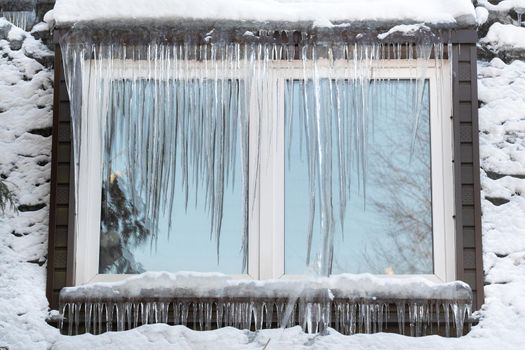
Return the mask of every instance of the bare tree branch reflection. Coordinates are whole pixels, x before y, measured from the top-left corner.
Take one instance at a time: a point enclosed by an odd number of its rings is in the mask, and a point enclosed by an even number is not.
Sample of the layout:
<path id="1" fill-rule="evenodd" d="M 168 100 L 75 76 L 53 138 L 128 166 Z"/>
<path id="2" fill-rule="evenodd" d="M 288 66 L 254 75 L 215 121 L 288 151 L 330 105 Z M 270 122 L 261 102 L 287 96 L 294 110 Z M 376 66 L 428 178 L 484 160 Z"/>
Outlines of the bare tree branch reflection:
<path id="1" fill-rule="evenodd" d="M 419 127 L 417 131 L 414 150 L 411 152 L 410 136 L 406 135 L 406 139 L 399 133 L 391 133 L 387 131 L 377 135 L 384 144 L 373 150 L 370 158 L 374 160 L 369 163 L 370 183 L 378 187 L 382 197 L 372 196 L 367 200 L 377 212 L 382 213 L 388 222 L 388 230 L 372 241 L 363 254 L 370 271 L 382 274 L 421 274 L 432 273 L 433 265 L 431 181 L 430 154 L 430 136 L 428 115 L 421 118 Z M 398 130 L 412 130 L 412 119 L 408 117 L 399 119 L 400 126 Z"/>

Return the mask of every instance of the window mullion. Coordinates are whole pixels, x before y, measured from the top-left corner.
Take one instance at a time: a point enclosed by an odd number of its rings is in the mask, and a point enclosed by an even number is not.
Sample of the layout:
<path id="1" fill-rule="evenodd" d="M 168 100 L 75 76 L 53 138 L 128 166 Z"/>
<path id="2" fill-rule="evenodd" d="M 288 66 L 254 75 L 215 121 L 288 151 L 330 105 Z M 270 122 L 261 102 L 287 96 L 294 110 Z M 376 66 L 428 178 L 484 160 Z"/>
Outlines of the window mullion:
<path id="1" fill-rule="evenodd" d="M 263 98 L 263 104 L 261 131 L 261 152 L 260 183 L 261 191 L 260 222 L 260 279 L 279 278 L 284 272 L 284 168 L 284 88 L 283 90 L 284 80 L 278 77 L 278 70 L 269 68 L 268 80 Z"/>

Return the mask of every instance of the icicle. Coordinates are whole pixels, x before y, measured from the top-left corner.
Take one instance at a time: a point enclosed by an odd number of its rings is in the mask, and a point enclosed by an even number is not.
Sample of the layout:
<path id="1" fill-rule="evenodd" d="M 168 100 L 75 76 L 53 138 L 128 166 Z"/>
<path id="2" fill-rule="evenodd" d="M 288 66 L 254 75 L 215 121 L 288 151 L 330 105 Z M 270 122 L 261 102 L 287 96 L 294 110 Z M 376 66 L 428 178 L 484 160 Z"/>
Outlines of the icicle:
<path id="1" fill-rule="evenodd" d="M 252 307 L 254 322 L 255 329 L 256 331 L 261 330 L 263 329 L 264 315 L 265 304 L 263 301 L 262 303 L 258 302 L 252 302 Z"/>
<path id="2" fill-rule="evenodd" d="M 68 305 L 67 303 L 62 305 L 60 305 L 60 315 L 61 315 L 59 323 L 59 328 L 62 332 L 64 329 L 64 319 L 66 314 L 65 311 L 67 307 L 68 309 Z"/>
<path id="3" fill-rule="evenodd" d="M 124 329 L 124 322 L 125 318 L 123 306 L 121 303 L 117 303 L 115 306 L 116 326 L 117 326 L 116 329 L 118 331 L 123 331 Z"/>
<path id="4" fill-rule="evenodd" d="M 448 303 L 444 303 L 442 306 L 444 310 L 444 315 L 445 331 L 445 335 L 446 337 L 450 337 L 450 318 L 449 314 L 450 306 Z"/>
<path id="5" fill-rule="evenodd" d="M 467 311 L 467 307 L 466 305 L 461 303 L 456 302 L 451 305 L 454 319 L 454 324 L 456 331 L 456 336 L 460 338 L 463 334 L 465 319 Z"/>
<path id="6" fill-rule="evenodd" d="M 274 301 L 246 300 L 214 301 L 196 298 L 194 300 L 148 301 L 142 303 L 125 301 L 106 302 L 78 301 L 61 304 L 62 317 L 60 327 L 62 332 L 67 321 L 67 334 L 72 335 L 78 334 L 83 324 L 86 333 L 98 334 L 112 330 L 123 331 L 140 325 L 161 323 L 177 325 L 181 324 L 197 330 L 211 330 L 215 325 L 218 329 L 227 326 L 256 331 L 273 327 L 273 312 L 277 313 L 276 326 L 284 328 L 300 325 L 305 332 L 313 334 L 325 332 L 328 326 L 343 334 L 350 335 L 360 332 L 368 334 L 382 332 L 388 327 L 389 317 L 389 304 L 374 300 L 347 301 L 339 300 L 324 302 L 298 298 L 294 304 L 284 300 Z M 452 322 L 457 337 L 463 336 L 465 322 L 471 317 L 471 305 L 462 301 L 449 302 L 423 301 L 400 301 L 396 303 L 397 322 L 399 334 L 405 334 L 405 312 L 408 312 L 410 335 L 416 337 L 440 333 L 440 313 L 444 314 L 445 335 L 449 337 Z M 80 317 L 83 312 L 83 319 L 81 324 Z M 112 327 L 114 320 L 117 328 Z M 170 312 L 174 320 L 170 321 Z M 449 317 L 452 310 L 452 321 Z M 188 321 L 190 313 L 192 318 Z"/>
<path id="7" fill-rule="evenodd" d="M 188 304 L 185 302 L 183 302 L 181 306 L 181 325 L 185 326 L 187 325 L 189 308 Z"/>
<path id="8" fill-rule="evenodd" d="M 204 304 L 205 308 L 204 312 L 205 318 L 205 323 L 204 321 L 205 326 L 204 330 L 211 330 L 212 328 L 212 317 L 213 313 L 212 312 L 213 308 L 213 304 L 208 302 Z M 167 323 L 167 319 L 166 322 L 164 323 Z"/>
<path id="9" fill-rule="evenodd" d="M 73 317 L 75 304 L 68 304 L 67 307 L 68 313 L 67 313 L 68 331 L 67 335 L 72 335 L 73 331 Z"/>
<path id="10" fill-rule="evenodd" d="M 149 323 L 149 307 L 150 309 L 149 303 L 141 303 L 140 306 L 141 323 L 144 325 Z"/>
<path id="11" fill-rule="evenodd" d="M 97 334 L 101 334 L 102 333 L 103 325 L 102 316 L 104 308 L 104 304 L 98 303 L 97 306 L 97 316 L 98 330 Z"/>
<path id="12" fill-rule="evenodd" d="M 110 302 L 106 304 L 106 331 L 108 332 L 112 331 L 113 327 L 113 320 L 114 308 L 114 304 Z"/>
<path id="13" fill-rule="evenodd" d="M 217 328 L 221 328 L 226 325 L 223 319 L 225 313 L 224 312 L 224 307 L 225 307 L 224 303 L 220 302 L 218 302 L 216 306 L 216 322 Z"/>
<path id="14" fill-rule="evenodd" d="M 364 325 L 363 332 L 367 334 L 371 334 L 372 333 L 372 329 L 371 324 L 372 326 L 371 311 L 371 307 L 373 306 L 367 303 L 365 304 L 361 304 L 362 310 L 361 309 L 362 314 L 363 324 Z"/>
<path id="15" fill-rule="evenodd" d="M 124 305 L 125 315 L 125 321 L 127 324 L 127 329 L 131 329 L 134 328 L 132 321 L 133 314 L 132 313 L 132 304 L 128 302 L 127 301 Z"/>
<path id="16" fill-rule="evenodd" d="M 97 335 L 95 334 L 99 334 L 98 325 L 98 312 L 99 304 L 98 302 L 94 302 L 92 306 L 92 334 Z"/>
<path id="17" fill-rule="evenodd" d="M 440 327 L 440 304 L 438 303 L 437 302 L 434 306 L 436 311 L 435 316 L 436 314 L 436 318 L 437 332 L 439 335 Z"/>
<path id="18" fill-rule="evenodd" d="M 397 312 L 397 320 L 399 328 L 399 333 L 403 335 L 405 334 L 405 303 L 403 302 L 404 303 L 400 303 L 396 304 Z"/>
<path id="19" fill-rule="evenodd" d="M 83 305 L 85 305 L 84 312 L 84 320 L 85 332 L 87 333 L 91 333 L 91 329 L 92 311 L 92 304 L 88 302 Z"/>
<path id="20" fill-rule="evenodd" d="M 11 22 L 11 23 L 20 28 L 26 31 L 30 31 L 32 27 L 36 20 L 36 15 L 35 11 L 0 11 L 0 17 L 5 17 L 7 21 Z"/>
<path id="21" fill-rule="evenodd" d="M 467 323 L 467 332 L 470 332 L 472 328 L 472 324 L 471 320 L 472 314 L 472 304 L 466 304 L 466 312 L 465 319 Z"/>
<path id="22" fill-rule="evenodd" d="M 274 303 L 266 303 L 265 308 L 265 314 L 266 328 L 272 328 L 273 317 L 274 309 Z"/>
<path id="23" fill-rule="evenodd" d="M 139 314 L 141 310 L 141 303 L 134 303 L 132 308 L 133 310 L 133 327 L 136 328 L 139 324 Z"/>

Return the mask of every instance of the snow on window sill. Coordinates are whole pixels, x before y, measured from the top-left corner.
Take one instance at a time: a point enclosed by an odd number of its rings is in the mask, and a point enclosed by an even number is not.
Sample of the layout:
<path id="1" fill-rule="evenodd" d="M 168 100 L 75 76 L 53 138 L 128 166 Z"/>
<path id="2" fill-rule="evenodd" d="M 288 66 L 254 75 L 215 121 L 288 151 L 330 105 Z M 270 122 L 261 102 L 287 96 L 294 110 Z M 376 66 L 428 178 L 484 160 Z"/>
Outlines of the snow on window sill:
<path id="1" fill-rule="evenodd" d="M 340 275 L 322 278 L 306 278 L 299 280 L 278 280 L 260 281 L 235 279 L 219 274 L 149 272 L 117 282 L 96 283 L 63 289 L 60 294 L 60 327 L 65 334 L 77 334 L 85 332 L 97 334 L 107 331 L 131 329 L 144 324 L 163 323 L 188 326 L 201 331 L 228 326 L 250 330 L 301 325 L 305 331 L 312 333 L 322 332 L 330 327 L 344 334 L 371 333 L 393 330 L 398 333 L 416 336 L 435 334 L 462 336 L 466 325 L 471 323 L 472 292 L 469 286 L 463 282 L 435 283 L 421 277 L 396 278 L 370 275 Z M 439 331 L 440 318 L 442 327 Z"/>
<path id="2" fill-rule="evenodd" d="M 62 300 L 91 297 L 100 299 L 113 298 L 170 297 L 231 298 L 243 297 L 252 298 L 281 298 L 296 295 L 298 290 L 327 291 L 338 297 L 351 298 L 406 299 L 467 300 L 471 300 L 471 289 L 466 283 L 458 281 L 447 283 L 437 283 L 420 276 L 381 276 L 369 274 L 348 274 L 334 275 L 330 277 L 305 277 L 301 279 L 282 279 L 258 281 L 254 280 L 238 279 L 218 273 L 205 273 L 183 272 L 176 273 L 158 272 L 149 272 L 137 275 L 133 275 L 123 280 L 114 282 L 99 282 L 72 287 L 67 287 L 62 290 L 61 295 Z"/>

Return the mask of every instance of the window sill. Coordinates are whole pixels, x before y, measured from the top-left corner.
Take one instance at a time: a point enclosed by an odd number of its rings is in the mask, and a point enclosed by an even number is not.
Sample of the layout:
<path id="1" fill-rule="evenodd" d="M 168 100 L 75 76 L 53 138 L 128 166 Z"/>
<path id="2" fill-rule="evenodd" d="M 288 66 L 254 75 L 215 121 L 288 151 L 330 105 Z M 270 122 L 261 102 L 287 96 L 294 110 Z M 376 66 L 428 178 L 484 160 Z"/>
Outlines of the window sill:
<path id="1" fill-rule="evenodd" d="M 301 325 L 306 332 L 315 333 L 330 327 L 344 334 L 371 333 L 394 330 L 398 333 L 417 336 L 432 334 L 454 335 L 459 336 L 464 335 L 465 324 L 471 321 L 472 291 L 464 282 L 434 283 L 421 277 L 398 278 L 369 275 L 342 275 L 315 279 L 259 281 L 236 279 L 221 274 L 167 273 L 145 273 L 117 282 L 102 282 L 63 289 L 60 294 L 61 329 L 68 334 L 77 334 L 85 332 L 99 333 L 114 330 L 120 331 L 151 323 L 179 324 L 202 330 L 231 326 L 243 329 L 257 329 Z M 441 332 L 438 320 L 442 320 Z"/>

